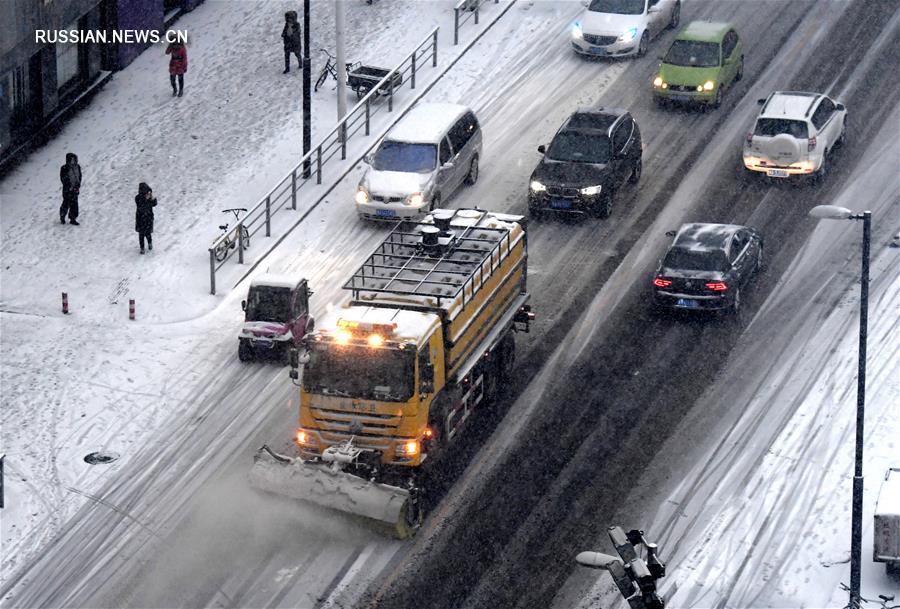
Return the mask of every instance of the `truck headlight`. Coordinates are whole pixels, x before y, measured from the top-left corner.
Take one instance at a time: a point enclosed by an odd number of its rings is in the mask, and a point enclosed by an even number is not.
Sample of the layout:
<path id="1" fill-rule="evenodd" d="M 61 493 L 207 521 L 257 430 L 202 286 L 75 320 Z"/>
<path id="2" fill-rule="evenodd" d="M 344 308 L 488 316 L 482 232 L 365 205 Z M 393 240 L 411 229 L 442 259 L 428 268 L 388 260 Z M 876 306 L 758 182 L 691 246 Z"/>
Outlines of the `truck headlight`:
<path id="1" fill-rule="evenodd" d="M 424 196 L 422 192 L 417 192 L 409 195 L 406 199 L 406 204 L 414 206 L 421 206 L 424 202 Z"/>
<path id="2" fill-rule="evenodd" d="M 367 191 L 364 187 L 360 186 L 357 191 L 355 195 L 355 200 L 357 204 L 364 204 L 368 203 L 369 199 L 369 195 Z"/>
<path id="3" fill-rule="evenodd" d="M 411 441 L 406 441 L 396 446 L 396 452 L 397 456 L 409 457 L 413 457 L 418 455 L 420 451 L 420 444 L 418 440 L 409 440 Z"/>
<path id="4" fill-rule="evenodd" d="M 580 193 L 587 196 L 600 194 L 603 185 L 596 185 L 592 186 L 585 187 L 580 189 Z"/>
<path id="5" fill-rule="evenodd" d="M 657 75 L 654 79 L 653 82 L 653 86 L 659 88 L 664 87 L 666 83 L 665 83 L 661 77 L 661 76 Z"/>
<path id="6" fill-rule="evenodd" d="M 714 89 L 715 84 L 713 81 L 709 80 L 703 84 L 703 90 L 710 91 Z"/>
<path id="7" fill-rule="evenodd" d="M 296 435 L 296 440 L 298 444 L 302 446 L 314 446 L 315 443 L 310 433 L 303 429 L 298 429 Z"/>
<path id="8" fill-rule="evenodd" d="M 617 38 L 621 42 L 628 42 L 635 39 L 637 35 L 637 28 L 630 28 Z"/>
<path id="9" fill-rule="evenodd" d="M 530 183 L 530 188 L 534 193 L 543 192 L 547 190 L 545 185 L 533 179 Z"/>

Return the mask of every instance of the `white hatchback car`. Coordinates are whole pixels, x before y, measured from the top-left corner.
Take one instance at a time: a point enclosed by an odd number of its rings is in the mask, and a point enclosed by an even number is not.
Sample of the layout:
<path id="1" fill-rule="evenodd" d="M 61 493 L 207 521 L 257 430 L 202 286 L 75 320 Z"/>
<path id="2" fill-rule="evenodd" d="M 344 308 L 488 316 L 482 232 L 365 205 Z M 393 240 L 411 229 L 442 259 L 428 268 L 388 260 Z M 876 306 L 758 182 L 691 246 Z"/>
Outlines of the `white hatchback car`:
<path id="1" fill-rule="evenodd" d="M 583 2 L 587 9 L 572 27 L 572 47 L 577 53 L 586 55 L 618 57 L 632 55 L 643 56 L 647 51 L 650 40 L 667 28 L 675 28 L 679 24 L 681 5 L 680 0 L 592 0 Z"/>
<path id="2" fill-rule="evenodd" d="M 743 149 L 743 163 L 748 170 L 763 173 L 770 177 L 782 178 L 800 174 L 812 174 L 820 178 L 825 174 L 828 156 L 833 149 L 844 142 L 847 112 L 844 105 L 822 94 L 809 92 L 775 91 L 765 100 L 758 100 L 762 107 L 752 131 L 747 134 Z"/>

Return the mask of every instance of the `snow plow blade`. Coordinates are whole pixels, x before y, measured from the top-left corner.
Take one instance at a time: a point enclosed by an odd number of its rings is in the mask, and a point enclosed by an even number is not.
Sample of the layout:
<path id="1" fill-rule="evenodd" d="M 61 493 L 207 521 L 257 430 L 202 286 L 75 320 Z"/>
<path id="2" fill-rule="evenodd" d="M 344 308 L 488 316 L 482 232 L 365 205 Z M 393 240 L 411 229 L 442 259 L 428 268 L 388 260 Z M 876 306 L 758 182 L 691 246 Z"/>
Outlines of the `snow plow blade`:
<path id="1" fill-rule="evenodd" d="M 398 487 L 371 481 L 343 471 L 335 464 L 310 461 L 285 456 L 274 452 L 264 444 L 256 453 L 250 475 L 251 485 L 261 490 L 302 500 L 320 506 L 360 516 L 389 525 L 398 537 L 404 538 L 413 534 L 406 522 L 406 515 L 409 508 L 410 492 Z"/>

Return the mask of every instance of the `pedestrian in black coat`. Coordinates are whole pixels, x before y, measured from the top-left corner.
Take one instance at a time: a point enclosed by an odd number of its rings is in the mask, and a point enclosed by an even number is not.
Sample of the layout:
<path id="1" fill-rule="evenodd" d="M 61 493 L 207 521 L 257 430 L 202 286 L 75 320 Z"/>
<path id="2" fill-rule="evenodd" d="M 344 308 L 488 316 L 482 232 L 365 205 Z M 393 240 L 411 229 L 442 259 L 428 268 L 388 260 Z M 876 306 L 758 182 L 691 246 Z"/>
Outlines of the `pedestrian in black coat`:
<path id="1" fill-rule="evenodd" d="M 282 36 L 284 48 L 284 56 L 285 68 L 283 73 L 288 73 L 290 70 L 290 55 L 293 53 L 298 60 L 299 68 L 303 65 L 301 57 L 302 43 L 301 29 L 297 19 L 298 19 L 296 11 L 289 11 L 285 13 L 285 24 L 282 32 Z"/>
<path id="2" fill-rule="evenodd" d="M 82 175 L 80 166 L 77 157 L 74 153 L 66 153 L 66 164 L 60 167 L 60 178 L 62 185 L 62 202 L 59 212 L 61 224 L 65 224 L 66 215 L 68 212 L 69 223 L 78 226 L 77 217 L 79 213 L 78 200 L 80 189 Z"/>
<path id="3" fill-rule="evenodd" d="M 153 195 L 152 190 L 147 184 L 143 182 L 139 184 L 139 193 L 135 196 L 136 210 L 135 230 L 139 233 L 140 254 L 145 254 L 145 238 L 149 249 L 152 251 L 152 236 L 154 220 L 154 216 L 153 207 L 157 206 L 157 201 Z"/>

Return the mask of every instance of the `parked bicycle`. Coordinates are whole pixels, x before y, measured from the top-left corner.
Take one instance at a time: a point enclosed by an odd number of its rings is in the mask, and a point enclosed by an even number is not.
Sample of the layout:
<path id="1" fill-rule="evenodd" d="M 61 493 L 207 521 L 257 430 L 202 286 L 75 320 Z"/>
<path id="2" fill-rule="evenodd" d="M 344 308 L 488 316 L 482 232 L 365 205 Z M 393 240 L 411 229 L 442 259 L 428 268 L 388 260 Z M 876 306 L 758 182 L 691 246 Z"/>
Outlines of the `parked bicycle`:
<path id="1" fill-rule="evenodd" d="M 220 262 L 225 260 L 229 250 L 238 247 L 239 240 L 243 242 L 243 249 L 250 247 L 250 235 L 246 226 L 240 223 L 241 234 L 241 238 L 238 237 L 235 229 L 229 230 L 229 224 L 219 225 L 225 238 L 218 242 L 214 250 L 215 259 Z M 248 210 L 245 208 L 233 208 L 222 210 L 224 213 L 233 213 L 236 222 L 240 222 L 240 213 Z"/>
<path id="2" fill-rule="evenodd" d="M 324 84 L 330 74 L 335 83 L 337 82 L 336 57 L 330 53 L 325 49 L 320 49 L 320 52 L 324 53 L 328 58 L 325 65 L 321 71 L 314 86 L 314 91 L 317 91 Z M 345 64 L 347 72 L 351 72 L 356 64 L 347 62 Z"/>

